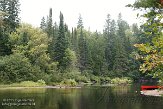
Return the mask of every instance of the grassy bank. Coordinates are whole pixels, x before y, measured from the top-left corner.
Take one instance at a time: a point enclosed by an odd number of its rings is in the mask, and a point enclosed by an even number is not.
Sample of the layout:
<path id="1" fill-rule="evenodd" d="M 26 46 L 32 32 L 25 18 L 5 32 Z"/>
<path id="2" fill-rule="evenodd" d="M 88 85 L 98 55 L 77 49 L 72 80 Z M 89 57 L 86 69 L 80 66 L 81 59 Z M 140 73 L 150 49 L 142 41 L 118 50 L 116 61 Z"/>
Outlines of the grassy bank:
<path id="1" fill-rule="evenodd" d="M 81 79 L 80 77 L 76 78 L 69 78 L 69 76 L 67 76 L 67 78 L 62 80 L 59 82 L 53 82 L 47 83 L 43 80 L 38 80 L 37 82 L 29 81 L 23 81 L 18 83 L 6 84 L 2 84 L 1 83 L 0 88 L 3 87 L 36 87 L 51 86 L 66 87 L 64 86 L 69 87 L 73 87 L 87 85 L 95 85 L 112 84 L 117 85 L 122 84 L 126 84 L 124 85 L 130 84 L 132 83 L 132 79 L 126 77 L 122 78 L 112 78 L 112 79 L 108 77 L 104 77 L 92 76 L 88 78 L 88 77 L 86 78 L 85 76 L 81 76 Z"/>
<path id="2" fill-rule="evenodd" d="M 38 80 L 37 82 L 29 81 L 23 81 L 19 83 L 5 84 L 1 84 L 0 87 L 33 87 L 46 86 L 45 81 L 43 80 Z"/>

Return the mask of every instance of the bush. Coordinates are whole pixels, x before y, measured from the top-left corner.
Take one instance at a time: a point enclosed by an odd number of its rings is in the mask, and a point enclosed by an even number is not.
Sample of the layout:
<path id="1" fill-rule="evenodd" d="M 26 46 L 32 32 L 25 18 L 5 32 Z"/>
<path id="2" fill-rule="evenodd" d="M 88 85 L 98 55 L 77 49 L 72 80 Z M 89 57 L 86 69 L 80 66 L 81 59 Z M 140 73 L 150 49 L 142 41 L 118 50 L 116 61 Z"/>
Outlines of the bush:
<path id="1" fill-rule="evenodd" d="M 14 83 L 9 86 L 16 87 L 33 87 L 42 86 L 46 86 L 45 81 L 43 80 L 38 80 L 37 82 L 29 81 L 23 81 L 19 83 Z"/>
<path id="2" fill-rule="evenodd" d="M 64 79 L 63 74 L 59 73 L 58 74 L 54 74 L 50 77 L 51 79 L 50 83 L 51 82 L 56 83 L 59 83 Z"/>
<path id="3" fill-rule="evenodd" d="M 77 82 L 73 79 L 66 79 L 62 81 L 61 81 L 60 85 L 69 86 L 76 86 L 77 84 Z"/>
<path id="4" fill-rule="evenodd" d="M 76 71 L 76 72 L 65 73 L 61 74 L 63 78 L 62 80 L 65 79 L 73 79 L 77 82 L 88 82 L 90 80 L 85 76 L 81 74 L 81 73 Z"/>
<path id="5" fill-rule="evenodd" d="M 111 80 L 112 85 L 113 84 L 129 84 L 133 82 L 132 79 L 128 78 L 129 77 L 119 78 L 118 77 Z"/>
<path id="6" fill-rule="evenodd" d="M 95 83 L 99 83 L 100 81 L 99 77 L 98 77 L 94 75 L 90 75 L 90 78 L 91 82 Z"/>
<path id="7" fill-rule="evenodd" d="M 41 79 L 42 80 L 38 80 L 37 83 L 39 83 L 41 85 L 46 85 L 45 81 Z"/>
<path id="8" fill-rule="evenodd" d="M 82 75 L 78 75 L 78 77 L 77 75 L 75 79 L 77 82 L 81 82 L 88 83 L 89 79 L 86 77 Z"/>
<path id="9" fill-rule="evenodd" d="M 21 54 L 16 53 L 18 54 L 13 54 L 9 56 L 7 56 L 0 58 L 0 75 L 1 81 L 4 81 L 2 82 L 7 83 L 18 82 L 26 80 L 35 80 L 36 78 L 36 74 L 39 74 L 40 72 L 40 70 L 36 68 L 37 67 L 31 65 L 30 61 L 26 57 Z"/>
<path id="10" fill-rule="evenodd" d="M 109 77 L 105 77 L 105 80 L 108 84 L 111 80 L 111 78 Z"/>

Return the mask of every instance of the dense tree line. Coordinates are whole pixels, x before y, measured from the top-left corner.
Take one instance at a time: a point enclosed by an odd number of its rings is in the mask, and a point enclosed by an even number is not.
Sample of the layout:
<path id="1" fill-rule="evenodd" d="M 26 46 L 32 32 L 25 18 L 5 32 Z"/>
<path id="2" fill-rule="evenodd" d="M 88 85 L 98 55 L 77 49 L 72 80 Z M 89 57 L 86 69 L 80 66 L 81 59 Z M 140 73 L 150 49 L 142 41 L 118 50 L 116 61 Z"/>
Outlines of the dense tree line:
<path id="1" fill-rule="evenodd" d="M 158 39 L 162 38 L 161 33 L 161 26 L 158 27 L 161 17 L 156 21 L 155 19 L 151 20 L 153 13 L 147 13 L 145 17 L 149 18 L 146 24 L 139 28 L 136 24 L 130 25 L 124 20 L 120 12 L 118 16 L 118 20 L 111 19 L 111 15 L 109 13 L 107 16 L 104 28 L 103 33 L 97 31 L 93 32 L 85 29 L 83 21 L 81 14 L 79 17 L 78 22 L 76 27 L 71 28 L 65 23 L 64 19 L 64 15 L 60 11 L 59 21 L 58 23 L 53 21 L 52 8 L 50 8 L 47 18 L 44 17 L 41 19 L 40 28 L 35 28 L 28 24 L 20 24 L 18 14 L 20 12 L 19 7 L 20 5 L 18 0 L 4 0 L 0 2 L 0 46 L 0 82 L 7 83 L 14 82 L 18 82 L 26 80 L 31 80 L 36 81 L 42 79 L 48 83 L 55 82 L 59 82 L 63 79 L 74 79 L 78 82 L 82 81 L 83 82 L 96 80 L 99 76 L 100 78 L 107 77 L 113 78 L 118 77 L 129 77 L 135 79 L 139 78 L 141 75 L 139 72 L 139 66 L 143 61 L 136 60 L 138 56 L 139 51 L 133 46 L 136 45 L 143 51 L 148 49 L 148 46 L 153 47 L 158 46 L 156 40 L 163 41 Z M 153 67 L 146 68 L 144 64 L 141 66 L 142 70 L 150 70 L 154 67 L 149 63 L 147 64 Z M 144 55 L 144 61 L 148 62 L 147 57 L 149 60 L 149 55 L 146 55 L 150 52 L 144 51 L 148 53 Z M 159 63 L 155 63 L 155 66 L 160 67 L 155 70 L 157 71 L 162 71 Z M 138 8 L 142 6 L 138 1 L 133 5 Z M 162 56 L 162 50 L 160 47 L 158 56 Z M 151 44 L 141 45 L 141 43 L 151 42 L 149 43 Z M 159 14 L 152 10 L 151 12 L 155 12 L 154 15 L 158 15 Z M 154 35 L 158 37 L 158 33 L 160 37 L 154 39 Z M 148 31 L 152 29 L 151 34 Z M 145 36 L 150 36 L 147 38 L 143 37 Z"/>

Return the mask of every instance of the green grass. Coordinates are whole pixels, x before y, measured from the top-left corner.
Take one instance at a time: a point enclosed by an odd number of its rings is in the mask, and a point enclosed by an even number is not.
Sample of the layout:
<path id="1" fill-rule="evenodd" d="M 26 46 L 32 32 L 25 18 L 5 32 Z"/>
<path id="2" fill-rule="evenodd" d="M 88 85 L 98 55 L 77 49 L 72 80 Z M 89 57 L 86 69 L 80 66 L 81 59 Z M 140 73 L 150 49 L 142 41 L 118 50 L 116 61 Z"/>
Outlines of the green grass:
<path id="1" fill-rule="evenodd" d="M 19 83 L 14 83 L 7 85 L 0 85 L 0 87 L 33 87 L 46 86 L 45 82 L 42 80 L 38 80 L 37 82 L 29 81 L 23 81 Z"/>

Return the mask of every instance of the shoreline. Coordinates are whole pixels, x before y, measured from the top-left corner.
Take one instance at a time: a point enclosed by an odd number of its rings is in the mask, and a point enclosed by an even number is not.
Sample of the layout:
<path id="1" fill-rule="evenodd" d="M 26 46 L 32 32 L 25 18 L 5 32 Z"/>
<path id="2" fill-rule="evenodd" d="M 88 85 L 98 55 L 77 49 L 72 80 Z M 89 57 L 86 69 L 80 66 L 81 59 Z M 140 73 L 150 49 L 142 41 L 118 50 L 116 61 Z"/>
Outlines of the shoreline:
<path id="1" fill-rule="evenodd" d="M 23 87 L 17 86 L 10 86 L 12 87 L 8 86 L 4 87 L 6 86 L 2 87 L 0 87 L 0 90 L 7 89 L 31 89 L 32 87 L 32 89 L 36 88 L 40 88 L 41 90 L 41 88 L 50 89 L 69 89 L 76 88 L 74 89 L 78 88 L 77 89 L 82 87 L 78 86 L 37 86 L 25 87 L 21 86 Z"/>
<path id="2" fill-rule="evenodd" d="M 159 90 L 158 89 L 154 90 L 146 90 L 140 91 L 141 94 L 147 96 L 159 96 L 159 97 L 163 96 L 163 90 Z"/>

